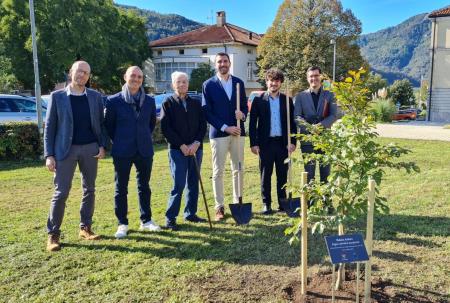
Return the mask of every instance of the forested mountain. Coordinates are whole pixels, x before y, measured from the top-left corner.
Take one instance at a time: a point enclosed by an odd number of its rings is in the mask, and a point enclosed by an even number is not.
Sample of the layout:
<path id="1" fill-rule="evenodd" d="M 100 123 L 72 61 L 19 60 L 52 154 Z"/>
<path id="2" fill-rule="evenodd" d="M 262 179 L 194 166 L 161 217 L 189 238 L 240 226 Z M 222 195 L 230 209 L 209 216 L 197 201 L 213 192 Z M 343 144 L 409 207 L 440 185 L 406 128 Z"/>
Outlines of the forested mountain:
<path id="1" fill-rule="evenodd" d="M 368 61 L 373 71 L 379 73 L 391 83 L 396 80 L 406 78 L 410 80 L 414 86 L 419 86 L 421 75 L 427 80 L 429 76 L 430 62 L 429 46 L 430 48 L 431 22 L 427 17 L 427 13 L 414 16 L 395 26 L 384 29 L 371 34 L 361 35 L 359 42 L 362 56 Z M 141 9 L 132 6 L 118 5 L 123 8 L 135 11 L 139 15 L 147 19 L 146 25 L 147 29 L 147 34 L 149 41 L 155 40 L 166 37 L 193 30 L 205 25 L 175 14 L 161 14 L 151 10 Z"/>
<path id="2" fill-rule="evenodd" d="M 189 31 L 196 29 L 203 26 L 205 25 L 179 15 L 173 14 L 161 14 L 154 11 L 144 9 L 140 9 L 136 7 L 132 6 L 122 5 L 117 5 L 119 7 L 135 11 L 139 15 L 146 18 L 147 38 L 151 41 Z"/>
<path id="3" fill-rule="evenodd" d="M 431 22 L 427 17 L 428 13 L 423 13 L 410 18 L 396 26 L 387 28 L 371 34 L 362 35 L 359 41 L 361 49 L 361 53 L 369 63 L 373 71 L 382 74 L 391 84 L 394 80 L 407 78 L 412 82 L 414 86 L 419 86 L 421 75 L 426 79 L 429 77 L 430 63 L 430 49 Z"/>

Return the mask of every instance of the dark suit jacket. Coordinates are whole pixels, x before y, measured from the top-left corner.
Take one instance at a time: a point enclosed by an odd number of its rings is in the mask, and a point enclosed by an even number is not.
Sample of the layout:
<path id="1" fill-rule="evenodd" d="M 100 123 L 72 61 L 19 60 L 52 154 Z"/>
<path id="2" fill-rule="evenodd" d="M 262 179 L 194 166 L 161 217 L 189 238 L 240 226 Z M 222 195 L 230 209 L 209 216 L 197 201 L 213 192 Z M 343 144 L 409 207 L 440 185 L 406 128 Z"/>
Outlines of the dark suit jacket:
<path id="1" fill-rule="evenodd" d="M 220 82 L 220 79 L 215 75 L 203 83 L 202 98 L 202 103 L 205 113 L 207 122 L 211 125 L 209 135 L 210 138 L 216 138 L 230 136 L 226 133 L 221 131 L 222 126 L 225 124 L 229 126 L 237 126 L 235 117 L 236 105 L 236 83 L 240 83 L 240 110 L 247 116 L 248 112 L 247 99 L 246 97 L 244 84 L 242 80 L 236 77 L 232 76 L 232 83 L 233 87 L 231 99 L 230 101 Z M 240 120 L 241 136 L 245 136 L 244 122 Z"/>
<path id="2" fill-rule="evenodd" d="M 174 95 L 166 98 L 162 105 L 162 111 L 161 126 L 162 132 L 168 143 L 170 149 L 178 149 L 183 144 L 189 145 L 196 141 L 200 142 L 200 148 L 202 148 L 202 143 L 207 129 L 206 121 L 200 101 L 189 97 L 186 98 L 186 109 L 176 95 Z"/>
<path id="3" fill-rule="evenodd" d="M 72 144 L 73 132 L 73 115 L 70 98 L 67 94 L 68 87 L 51 93 L 47 109 L 44 134 L 44 157 L 54 156 L 56 160 L 62 160 L 66 158 Z M 107 145 L 107 133 L 104 124 L 102 95 L 98 92 L 92 89 L 86 88 L 86 92 L 89 106 L 92 131 L 96 137 L 99 146 L 104 147 Z"/>
<path id="4" fill-rule="evenodd" d="M 338 116 L 338 111 L 334 96 L 335 95 L 331 92 L 322 88 L 320 95 L 317 109 L 315 108 L 310 89 L 308 89 L 298 93 L 294 98 L 295 113 L 294 111 L 296 123 L 297 121 L 300 133 L 306 134 L 307 132 L 306 127 L 300 123 L 303 121 L 306 121 L 307 117 L 312 115 L 316 115 L 320 117 L 320 124 L 326 128 L 330 128 L 335 121 L 337 120 Z M 306 142 L 302 140 L 301 143 L 303 145 L 311 145 L 311 142 Z"/>
<path id="5" fill-rule="evenodd" d="M 267 92 L 254 98 L 251 108 L 249 126 L 250 146 L 265 146 L 270 143 L 268 142 L 270 134 L 271 118 L 271 113 L 269 101 L 269 95 Z M 280 94 L 279 103 L 280 101 L 280 113 L 283 141 L 287 147 L 288 142 L 287 120 L 286 97 L 284 94 Z M 292 100 L 289 97 L 290 109 L 290 134 L 297 134 L 297 129 L 294 118 L 294 108 Z M 291 137 L 291 143 L 296 145 L 296 137 Z"/>
<path id="6" fill-rule="evenodd" d="M 152 139 L 152 133 L 155 127 L 156 121 L 156 111 L 155 100 L 151 97 L 147 95 L 137 116 L 131 104 L 126 103 L 121 92 L 107 98 L 106 102 L 105 119 L 105 124 L 112 142 L 112 148 L 111 155 L 117 157 L 131 157 L 138 153 L 143 157 L 151 157 L 154 153 Z"/>

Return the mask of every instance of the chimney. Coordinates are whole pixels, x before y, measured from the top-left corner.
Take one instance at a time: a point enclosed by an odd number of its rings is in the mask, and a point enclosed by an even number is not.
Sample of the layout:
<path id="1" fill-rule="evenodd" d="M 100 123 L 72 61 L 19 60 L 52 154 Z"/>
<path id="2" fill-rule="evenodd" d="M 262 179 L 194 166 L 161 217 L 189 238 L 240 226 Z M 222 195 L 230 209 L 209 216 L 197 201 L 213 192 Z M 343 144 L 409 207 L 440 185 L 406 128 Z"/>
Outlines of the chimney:
<path id="1" fill-rule="evenodd" d="M 251 32 L 249 32 L 248 36 L 251 41 L 253 37 L 253 33 Z"/>
<path id="2" fill-rule="evenodd" d="M 218 26 L 220 27 L 225 25 L 226 23 L 226 16 L 225 11 L 219 11 L 216 13 L 217 25 Z"/>

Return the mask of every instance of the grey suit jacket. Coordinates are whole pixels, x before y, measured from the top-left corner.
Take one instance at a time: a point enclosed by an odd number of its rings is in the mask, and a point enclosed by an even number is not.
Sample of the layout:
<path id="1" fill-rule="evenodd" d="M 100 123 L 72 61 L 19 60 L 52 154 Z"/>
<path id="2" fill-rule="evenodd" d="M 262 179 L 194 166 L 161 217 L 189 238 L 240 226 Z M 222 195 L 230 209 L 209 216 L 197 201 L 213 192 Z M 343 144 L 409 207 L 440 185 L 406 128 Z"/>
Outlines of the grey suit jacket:
<path id="1" fill-rule="evenodd" d="M 320 125 L 321 124 L 326 128 L 330 128 L 335 121 L 337 120 L 338 116 L 338 111 L 334 96 L 335 95 L 331 92 L 322 88 L 321 94 L 320 95 L 317 109 L 315 108 L 310 89 L 308 89 L 298 93 L 294 98 L 294 113 L 295 119 L 301 133 L 307 133 L 306 127 L 300 123 L 305 120 L 308 116 L 315 115 L 319 116 L 321 119 Z M 305 145 L 306 144 L 311 144 L 308 142 L 301 141 L 301 144 Z"/>
<path id="2" fill-rule="evenodd" d="M 44 157 L 54 156 L 56 160 L 62 160 L 67 157 L 69 151 L 72 144 L 73 128 L 73 115 L 71 105 L 70 98 L 67 94 L 67 88 L 51 93 L 47 108 L 44 135 Z M 86 91 L 89 104 L 91 123 L 93 132 L 97 138 L 99 146 L 105 147 L 107 143 L 107 134 L 104 122 L 103 99 L 101 94 L 94 90 L 86 88 Z"/>

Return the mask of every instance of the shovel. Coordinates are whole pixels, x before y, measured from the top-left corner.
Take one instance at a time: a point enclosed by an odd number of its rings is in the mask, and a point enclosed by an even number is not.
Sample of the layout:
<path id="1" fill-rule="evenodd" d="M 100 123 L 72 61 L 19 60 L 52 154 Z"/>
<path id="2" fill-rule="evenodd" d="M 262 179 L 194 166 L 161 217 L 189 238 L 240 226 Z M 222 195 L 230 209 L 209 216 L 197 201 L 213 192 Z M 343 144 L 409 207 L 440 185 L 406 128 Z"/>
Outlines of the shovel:
<path id="1" fill-rule="evenodd" d="M 238 225 L 248 224 L 252 217 L 252 203 L 242 203 L 241 182 L 241 162 L 239 159 L 238 166 L 238 190 L 237 188 L 238 194 L 238 203 L 229 204 L 232 217 Z M 236 107 L 239 112 L 240 110 L 240 85 L 238 82 L 236 85 L 236 96 L 237 94 L 236 103 Z M 240 143 L 240 135 L 236 136 L 236 140 Z M 237 119 L 237 126 L 241 125 L 239 119 Z"/>
<path id="2" fill-rule="evenodd" d="M 204 189 L 203 184 L 201 177 L 200 170 L 196 156 L 196 155 L 191 156 L 193 157 L 196 169 L 196 170 L 199 180 L 202 192 L 204 202 L 207 215 L 210 228 L 211 229 L 212 229 L 212 225 L 209 211 Z"/>
<path id="3" fill-rule="evenodd" d="M 284 210 L 288 216 L 293 218 L 300 216 L 299 212 L 300 206 L 300 198 L 292 198 L 292 194 L 290 191 L 288 194 L 288 198 L 279 200 L 280 205 Z M 287 125 L 288 147 L 291 143 L 290 120 L 290 104 L 288 94 L 288 89 L 286 92 L 286 103 L 287 121 Z M 291 186 L 292 184 L 292 178 L 291 159 L 291 155 L 288 150 L 288 185 Z"/>

